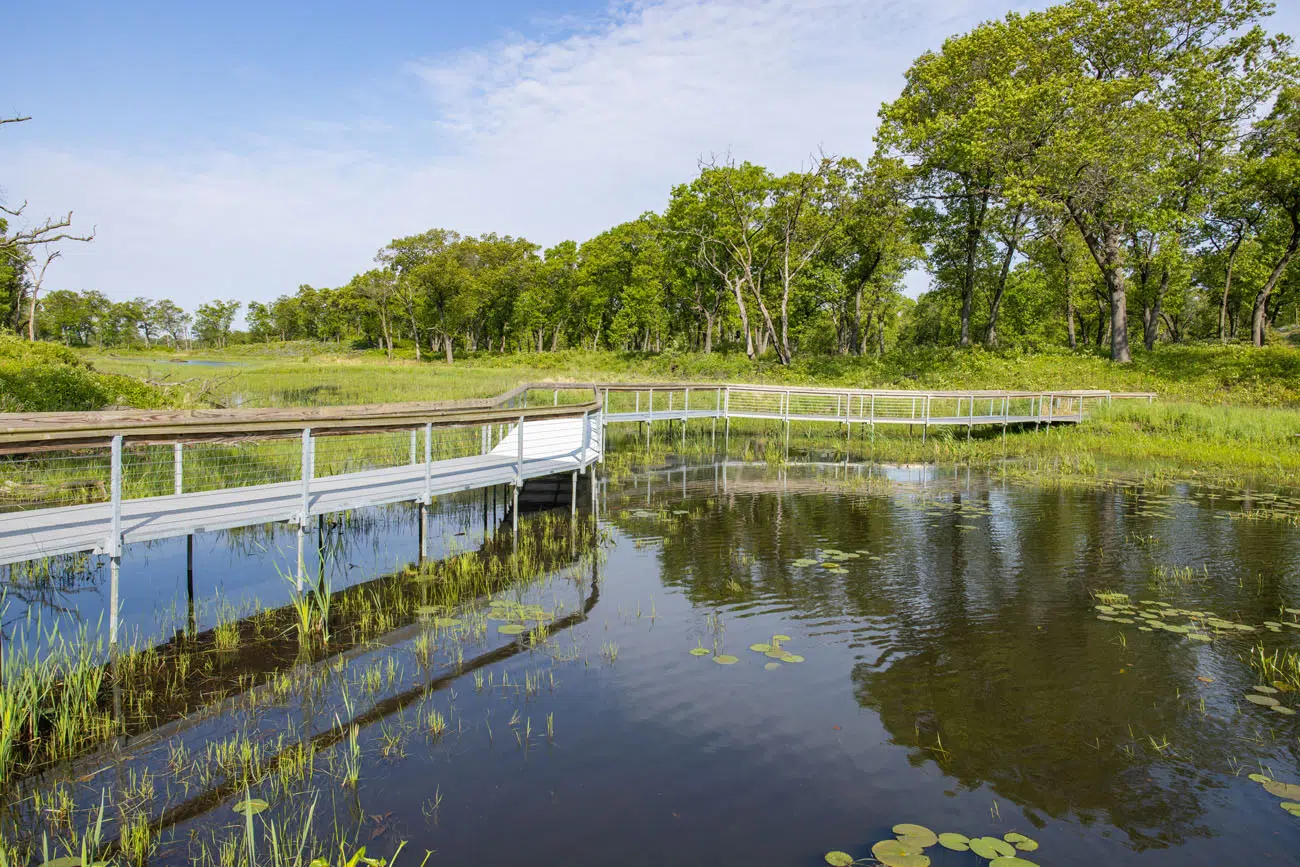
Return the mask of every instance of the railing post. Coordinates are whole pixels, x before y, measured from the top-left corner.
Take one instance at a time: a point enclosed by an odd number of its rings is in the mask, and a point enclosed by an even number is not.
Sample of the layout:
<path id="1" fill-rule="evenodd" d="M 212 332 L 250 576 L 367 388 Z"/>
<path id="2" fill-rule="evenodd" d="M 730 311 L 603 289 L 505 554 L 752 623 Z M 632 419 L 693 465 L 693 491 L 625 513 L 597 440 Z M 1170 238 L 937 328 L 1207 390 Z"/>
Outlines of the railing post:
<path id="1" fill-rule="evenodd" d="M 592 439 L 591 416 L 590 412 L 584 412 L 583 419 L 583 433 L 581 442 L 580 463 L 585 471 L 587 461 Z"/>
<path id="2" fill-rule="evenodd" d="M 525 417 L 521 415 L 518 420 L 517 431 L 517 449 L 516 488 L 522 486 L 523 482 L 524 452 L 523 434 Z"/>
<path id="3" fill-rule="evenodd" d="M 119 586 L 122 543 L 122 452 L 123 438 L 121 434 L 113 436 L 111 441 L 110 460 L 110 493 L 111 503 L 110 530 L 107 547 L 110 558 L 109 644 L 114 650 L 117 644 L 118 630 Z"/>
<path id="4" fill-rule="evenodd" d="M 305 536 L 310 507 L 310 485 L 314 470 L 314 444 L 310 428 L 304 428 L 302 433 L 301 450 L 301 499 L 297 533 L 297 563 L 296 590 L 301 593 L 304 585 L 305 571 Z"/>
<path id="5" fill-rule="evenodd" d="M 928 427 L 930 422 L 931 404 L 931 395 L 928 394 L 924 396 L 924 416 L 923 439 L 923 444 L 925 443 L 928 435 Z"/>
<path id="6" fill-rule="evenodd" d="M 173 447 L 174 481 L 174 495 L 181 495 L 183 491 L 183 447 L 182 443 L 176 442 Z"/>
<path id="7" fill-rule="evenodd" d="M 729 437 L 731 421 L 729 411 L 730 387 L 727 386 L 724 393 L 723 414 L 725 420 L 724 443 L 724 467 L 729 451 Z"/>
<path id="8" fill-rule="evenodd" d="M 974 411 L 975 395 L 970 395 L 970 403 L 968 423 L 968 442 L 969 442 L 973 430 L 974 416 Z"/>
<path id="9" fill-rule="evenodd" d="M 417 463 L 417 431 L 413 428 L 410 432 L 409 455 L 409 463 L 413 465 Z"/>
<path id="10" fill-rule="evenodd" d="M 423 504 L 428 505 L 431 501 L 431 485 L 432 451 L 431 439 L 432 435 L 432 423 L 430 422 L 425 425 L 424 445 L 425 476 Z M 486 428 L 484 428 L 484 434 L 486 434 Z"/>

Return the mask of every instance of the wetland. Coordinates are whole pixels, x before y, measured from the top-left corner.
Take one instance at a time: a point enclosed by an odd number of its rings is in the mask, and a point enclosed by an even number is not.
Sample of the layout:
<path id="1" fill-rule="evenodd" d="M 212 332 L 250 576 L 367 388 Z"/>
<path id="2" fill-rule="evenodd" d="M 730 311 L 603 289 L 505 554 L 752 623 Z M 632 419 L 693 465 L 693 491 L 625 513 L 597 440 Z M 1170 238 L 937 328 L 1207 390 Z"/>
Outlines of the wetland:
<path id="1" fill-rule="evenodd" d="M 1287 863 L 1300 848 L 1300 667 L 1300 540 L 1294 530 L 1300 499 L 1281 489 L 1148 479 L 1038 482 L 1006 469 L 817 460 L 716 460 L 613 453 L 572 520 L 567 508 L 523 516 L 517 550 L 502 510 L 476 493 L 445 499 L 434 508 L 429 559 L 418 564 L 413 507 L 350 512 L 324 525 L 303 595 L 284 577 L 294 530 L 272 527 L 196 537 L 195 610 L 185 596 L 185 540 L 130 547 L 124 560 L 123 619 L 133 640 L 107 664 L 98 640 L 104 568 L 92 557 L 6 575 L 3 854 L 6 864 L 39 864 L 65 857 L 136 864 L 364 863 L 719 864 L 976 864 L 1010 856 L 1041 865 Z"/>

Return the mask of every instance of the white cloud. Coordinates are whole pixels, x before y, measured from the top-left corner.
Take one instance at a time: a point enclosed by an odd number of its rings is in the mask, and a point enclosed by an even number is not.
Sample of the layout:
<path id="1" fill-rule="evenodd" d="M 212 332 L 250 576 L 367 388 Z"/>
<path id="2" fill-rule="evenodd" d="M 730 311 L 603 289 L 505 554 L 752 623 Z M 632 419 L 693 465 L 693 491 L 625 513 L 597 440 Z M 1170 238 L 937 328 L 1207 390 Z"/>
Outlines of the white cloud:
<path id="1" fill-rule="evenodd" d="M 169 296 L 188 306 L 214 298 L 264 299 L 291 290 L 300 282 L 334 286 L 368 265 L 376 249 L 392 237 L 438 226 L 524 235 L 542 244 L 584 238 L 648 209 L 662 209 L 672 184 L 690 179 L 700 155 L 725 152 L 781 170 L 795 169 L 816 150 L 867 156 L 878 106 L 898 92 L 906 66 L 921 51 L 1003 9 L 996 0 L 736 0 L 664 0 L 618 6 L 601 18 L 547 39 L 514 38 L 454 56 L 408 60 L 401 74 L 417 76 L 427 89 L 427 100 L 358 124 L 347 118 L 313 118 L 314 129 L 340 131 L 338 149 L 307 149 L 259 130 L 240 130 L 244 140 L 264 142 L 256 149 L 144 155 L 69 147 L 60 151 L 17 148 L 4 158 L 6 179 L 45 212 L 74 206 L 79 225 L 96 224 L 99 237 L 90 245 L 69 250 L 48 282 L 54 288 L 97 288 L 115 297 Z M 433 131 L 422 156 L 390 145 L 393 129 L 405 130 L 404 142 L 424 127 Z"/>

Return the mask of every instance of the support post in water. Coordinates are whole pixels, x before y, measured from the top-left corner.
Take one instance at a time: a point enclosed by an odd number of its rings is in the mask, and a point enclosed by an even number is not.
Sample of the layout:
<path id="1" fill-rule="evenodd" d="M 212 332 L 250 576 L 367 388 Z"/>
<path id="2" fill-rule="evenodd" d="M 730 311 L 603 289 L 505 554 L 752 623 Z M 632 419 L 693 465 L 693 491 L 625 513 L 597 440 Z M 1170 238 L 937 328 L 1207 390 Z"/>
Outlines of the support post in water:
<path id="1" fill-rule="evenodd" d="M 513 540 L 517 546 L 519 492 L 523 482 L 524 452 L 524 445 L 523 438 L 525 417 L 521 415 L 518 420 L 517 431 L 517 459 L 516 482 L 513 488 L 512 515 L 512 528 Z"/>
<path id="2" fill-rule="evenodd" d="M 107 548 L 110 556 L 110 601 L 109 640 L 111 648 L 116 648 L 118 628 L 119 587 L 122 538 L 122 452 L 123 438 L 120 434 L 114 436 L 111 441 L 110 493 L 111 497 L 111 524 Z"/>
<path id="3" fill-rule="evenodd" d="M 310 428 L 304 428 L 302 434 L 301 475 L 301 505 L 298 523 L 298 556 L 296 582 L 296 590 L 301 593 L 303 589 L 305 573 L 305 542 L 306 526 L 309 519 L 310 495 L 310 482 L 314 472 L 313 461 L 313 445 Z"/>
<path id="4" fill-rule="evenodd" d="M 186 537 L 187 611 L 187 619 L 189 632 L 192 636 L 197 630 L 197 621 L 194 600 L 194 576 L 193 572 L 194 558 L 194 536 L 191 534 Z"/>
<path id="5" fill-rule="evenodd" d="M 576 503 L 578 476 L 578 471 L 574 470 L 571 475 L 571 520 L 576 517 Z"/>
<path id="6" fill-rule="evenodd" d="M 427 507 L 425 502 L 421 501 L 418 504 L 418 563 L 423 564 L 427 557 L 427 540 L 428 536 L 427 527 Z"/>

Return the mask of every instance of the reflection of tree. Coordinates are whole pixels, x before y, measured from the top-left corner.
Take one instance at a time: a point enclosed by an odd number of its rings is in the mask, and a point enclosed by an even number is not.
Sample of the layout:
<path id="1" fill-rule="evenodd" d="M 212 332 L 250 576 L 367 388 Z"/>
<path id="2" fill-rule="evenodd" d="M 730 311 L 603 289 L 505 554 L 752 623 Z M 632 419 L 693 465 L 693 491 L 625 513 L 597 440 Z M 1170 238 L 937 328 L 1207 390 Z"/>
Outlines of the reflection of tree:
<path id="1" fill-rule="evenodd" d="M 1225 532 L 1277 550 L 1279 528 L 1225 520 L 1211 508 L 1183 499 L 1176 521 L 1134 503 L 1148 492 L 1117 487 L 1003 489 L 995 481 L 945 482 L 819 495 L 798 468 L 766 471 L 716 494 L 695 485 L 682 503 L 679 485 L 664 484 L 647 517 L 645 500 L 632 497 L 632 509 L 612 514 L 621 527 L 640 536 L 658 536 L 662 579 L 698 603 L 744 610 L 761 599 L 841 622 L 841 639 L 865 650 L 851 674 L 856 699 L 873 711 L 916 764 L 933 760 L 963 788 L 986 786 L 1035 815 L 1111 823 L 1140 848 L 1166 846 L 1209 833 L 1201 824 L 1205 796 L 1233 755 L 1242 760 L 1241 722 L 1203 714 L 1197 701 L 1208 689 L 1196 680 L 1198 654 L 1212 654 L 1218 665 L 1251 683 L 1235 644 L 1202 647 L 1176 637 L 1095 621 L 1090 591 L 1123 590 L 1138 599 L 1151 595 L 1151 569 L 1162 553 L 1129 537 L 1213 538 L 1196 549 L 1206 558 L 1241 550 Z M 1286 565 L 1269 565 L 1257 556 L 1243 561 L 1267 575 L 1251 588 L 1225 579 L 1178 590 L 1184 604 L 1264 620 L 1284 589 Z M 827 547 L 885 555 L 848 561 L 846 575 L 791 564 Z"/>
<path id="2" fill-rule="evenodd" d="M 98 559 L 85 554 L 70 554 L 13 564 L 0 567 L 0 640 L 8 640 L 11 636 L 10 626 L 16 629 L 27 620 L 29 611 L 33 610 L 58 617 L 70 616 L 79 622 L 82 616 L 73 598 L 88 593 L 98 593 Z"/>
<path id="3" fill-rule="evenodd" d="M 1220 753 L 1227 732 L 1175 698 L 1175 689 L 1191 690 L 1195 671 L 1190 648 L 1175 641 L 1134 642 L 1124 654 L 1109 633 L 1068 605 L 1035 615 L 1032 599 L 1009 600 L 989 617 L 934 626 L 915 635 L 915 644 L 882 668 L 863 661 L 851 671 L 857 701 L 876 712 L 895 743 L 909 748 L 913 763 L 934 760 L 965 789 L 984 785 L 1032 812 L 1060 819 L 1072 813 L 1086 823 L 1101 818 L 1121 829 L 1140 847 L 1171 844 L 1199 834 L 1200 790 L 1212 782 L 1172 756 L 1201 762 Z M 1146 738 L 1172 744 L 1164 755 Z M 1196 786 L 1171 776 L 1196 775 Z"/>

